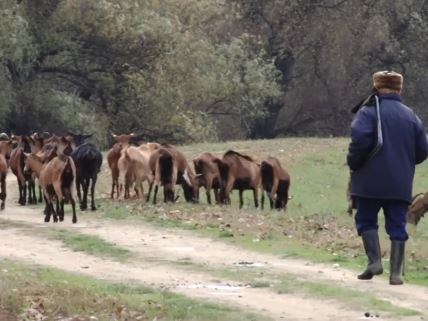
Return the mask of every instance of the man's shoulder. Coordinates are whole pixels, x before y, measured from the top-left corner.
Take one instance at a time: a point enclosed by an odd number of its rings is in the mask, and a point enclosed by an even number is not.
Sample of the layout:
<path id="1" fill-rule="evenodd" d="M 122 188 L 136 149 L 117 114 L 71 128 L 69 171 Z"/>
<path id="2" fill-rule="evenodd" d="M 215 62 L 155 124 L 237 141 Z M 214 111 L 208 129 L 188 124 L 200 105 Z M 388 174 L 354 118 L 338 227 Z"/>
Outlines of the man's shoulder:
<path id="1" fill-rule="evenodd" d="M 399 107 L 398 110 L 402 113 L 403 113 L 407 114 L 412 117 L 415 117 L 416 115 L 412 108 L 408 106 L 402 102 L 397 102 L 397 104 L 395 104 Z"/>
<path id="2" fill-rule="evenodd" d="M 375 115 L 376 113 L 376 108 L 374 106 L 370 105 L 365 105 L 360 108 L 361 109 L 357 112 L 357 116 L 358 114 L 363 115 Z"/>

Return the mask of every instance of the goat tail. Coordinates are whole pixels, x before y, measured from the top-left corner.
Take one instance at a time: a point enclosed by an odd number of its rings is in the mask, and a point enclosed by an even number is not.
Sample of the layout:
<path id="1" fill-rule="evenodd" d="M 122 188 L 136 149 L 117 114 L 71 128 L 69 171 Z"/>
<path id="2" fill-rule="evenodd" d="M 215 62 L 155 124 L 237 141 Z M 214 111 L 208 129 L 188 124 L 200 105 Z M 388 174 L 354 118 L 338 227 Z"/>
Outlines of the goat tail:
<path id="1" fill-rule="evenodd" d="M 223 185 L 227 184 L 229 172 L 229 167 L 226 163 L 219 159 L 215 159 L 214 162 L 218 167 L 220 175 L 221 181 L 221 185 Z"/>
<path id="2" fill-rule="evenodd" d="M 75 177 L 72 164 L 71 165 L 72 160 L 71 157 L 67 157 L 65 161 L 65 165 L 61 174 L 61 190 L 65 201 L 67 202 L 73 197 L 72 194 L 72 189 Z"/>
<path id="3" fill-rule="evenodd" d="M 172 183 L 174 171 L 174 166 L 172 156 L 170 153 L 162 153 L 158 159 L 160 175 L 160 181 L 163 186 L 167 185 Z"/>
<path id="4" fill-rule="evenodd" d="M 269 194 L 272 190 L 272 189 L 274 182 L 274 176 L 273 167 L 268 162 L 262 161 L 260 169 L 261 171 L 262 185 L 264 190 L 266 190 Z"/>
<path id="5" fill-rule="evenodd" d="M 192 162 L 194 163 L 195 173 L 198 174 L 202 174 L 203 170 L 202 165 L 202 161 L 200 159 L 196 159 Z"/>

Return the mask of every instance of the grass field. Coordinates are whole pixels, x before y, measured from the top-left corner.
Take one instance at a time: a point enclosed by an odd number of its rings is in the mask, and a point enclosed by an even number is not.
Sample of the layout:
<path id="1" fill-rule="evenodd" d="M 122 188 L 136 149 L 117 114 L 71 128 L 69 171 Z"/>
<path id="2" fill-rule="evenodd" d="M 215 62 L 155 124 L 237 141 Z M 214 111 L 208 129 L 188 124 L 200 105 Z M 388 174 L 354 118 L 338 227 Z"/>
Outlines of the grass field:
<path id="1" fill-rule="evenodd" d="M 248 321 L 255 320 L 266 321 L 270 319 L 240 311 L 224 306 L 189 299 L 184 296 L 140 286 L 118 283 L 113 283 L 79 275 L 68 273 L 55 269 L 35 266 L 29 267 L 20 263 L 3 259 L 0 263 L 0 321 L 4 311 L 11 315 L 20 315 L 19 320 L 60 320 L 87 321 L 91 320 L 108 321 L 115 320 L 119 321 L 132 320 L 146 321 L 150 320 L 165 320 L 214 321 L 218 320 L 239 321 Z M 17 319 L 11 317 L 11 321 Z"/>
<path id="2" fill-rule="evenodd" d="M 111 179 L 106 168 L 101 178 L 99 190 L 103 198 L 100 203 L 105 215 L 111 218 L 124 219 L 140 219 L 164 226 L 192 229 L 202 234 L 220 238 L 250 249 L 278 254 L 289 257 L 302 257 L 316 261 L 337 263 L 351 268 L 360 269 L 366 264 L 360 240 L 355 231 L 353 218 L 346 213 L 346 189 L 349 173 L 345 164 L 347 148 L 349 140 L 345 138 L 289 138 L 283 139 L 201 144 L 179 147 L 190 160 L 206 150 L 219 156 L 227 150 L 232 149 L 248 154 L 260 161 L 268 156 L 276 156 L 291 174 L 291 201 L 286 212 L 254 209 L 251 191 L 244 193 L 244 209 L 238 210 L 237 192 L 233 193 L 231 207 L 207 206 L 202 189 L 200 204 L 184 204 L 182 196 L 176 204 L 160 204 L 156 206 L 145 204 L 141 200 L 113 202 L 104 198 L 110 190 Z M 406 281 L 414 283 L 428 285 L 428 248 L 424 245 L 428 240 L 428 220 L 422 220 L 416 230 L 409 225 L 410 239 L 407 244 L 407 268 Z M 414 189 L 414 193 L 428 190 L 428 166 L 424 163 L 417 167 Z M 386 262 L 389 258 L 389 242 L 383 228 L 384 222 L 382 213 L 379 220 L 383 257 Z"/>

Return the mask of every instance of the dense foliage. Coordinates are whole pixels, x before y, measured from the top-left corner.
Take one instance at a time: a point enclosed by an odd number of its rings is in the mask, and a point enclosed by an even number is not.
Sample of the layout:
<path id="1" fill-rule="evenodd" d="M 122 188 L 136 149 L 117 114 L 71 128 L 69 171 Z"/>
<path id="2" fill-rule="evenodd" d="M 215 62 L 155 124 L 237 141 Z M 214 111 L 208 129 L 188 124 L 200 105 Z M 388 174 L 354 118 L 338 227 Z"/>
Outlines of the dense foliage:
<path id="1" fill-rule="evenodd" d="M 349 107 L 370 90 L 370 74 L 377 69 L 394 69 L 405 74 L 405 97 L 426 120 L 428 112 L 424 112 L 427 61 L 424 56 L 424 48 L 427 41 L 427 2 L 414 0 L 405 2 L 341 0 L 309 1 L 249 0 L 1 0 L 0 5 L 0 111 L 3 116 L 0 120 L 1 129 L 18 133 L 39 130 L 62 131 L 66 129 L 97 132 L 99 142 L 105 141 L 109 131 L 140 133 L 148 139 L 180 142 L 199 141 L 243 137 L 272 137 L 289 134 L 346 134 L 350 121 Z"/>

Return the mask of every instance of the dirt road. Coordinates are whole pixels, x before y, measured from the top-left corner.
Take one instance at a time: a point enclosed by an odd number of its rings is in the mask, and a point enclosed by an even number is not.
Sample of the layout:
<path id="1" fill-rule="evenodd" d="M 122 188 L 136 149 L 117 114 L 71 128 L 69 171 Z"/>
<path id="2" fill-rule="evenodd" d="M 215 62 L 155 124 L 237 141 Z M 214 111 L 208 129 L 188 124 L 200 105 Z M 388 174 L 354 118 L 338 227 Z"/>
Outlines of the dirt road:
<path id="1" fill-rule="evenodd" d="M 8 175 L 9 193 L 6 210 L 0 213 L 0 219 L 12 222 L 24 222 L 28 226 L 47 229 L 64 228 L 81 233 L 99 236 L 105 240 L 114 243 L 135 253 L 136 259 L 120 262 L 101 258 L 70 250 L 60 242 L 44 239 L 41 233 L 33 234 L 26 229 L 11 227 L 0 230 L 0 256 L 17 259 L 110 280 L 135 282 L 154 287 L 163 288 L 195 298 L 224 303 L 269 316 L 275 320 L 355 320 L 362 319 L 365 311 L 351 309 L 338 300 L 329 300 L 298 294 L 279 294 L 268 288 L 251 288 L 239 282 L 220 278 L 207 272 L 193 272 L 173 263 L 181 260 L 201 264 L 220 269 L 235 268 L 249 269 L 248 264 L 239 264 L 243 262 L 251 262 L 250 266 L 255 266 L 268 272 L 293 274 L 297 279 L 312 281 L 326 281 L 360 291 L 362 296 L 366 293 L 374 294 L 377 298 L 387 300 L 400 307 L 413 309 L 425 314 L 428 310 L 428 288 L 406 284 L 398 287 L 389 286 L 385 280 L 381 278 L 366 282 L 357 281 L 354 272 L 335 266 L 317 264 L 301 260 L 283 259 L 275 256 L 248 251 L 207 238 L 199 237 L 187 231 L 167 230 L 139 222 L 135 225 L 134 222 L 93 219 L 91 213 L 81 213 L 77 224 L 71 224 L 70 217 L 66 212 L 66 222 L 55 224 L 44 224 L 41 209 L 28 206 L 24 207 L 17 205 L 14 193 L 16 189 L 12 175 Z M 421 320 L 424 316 L 412 317 L 390 317 L 386 320 Z"/>

